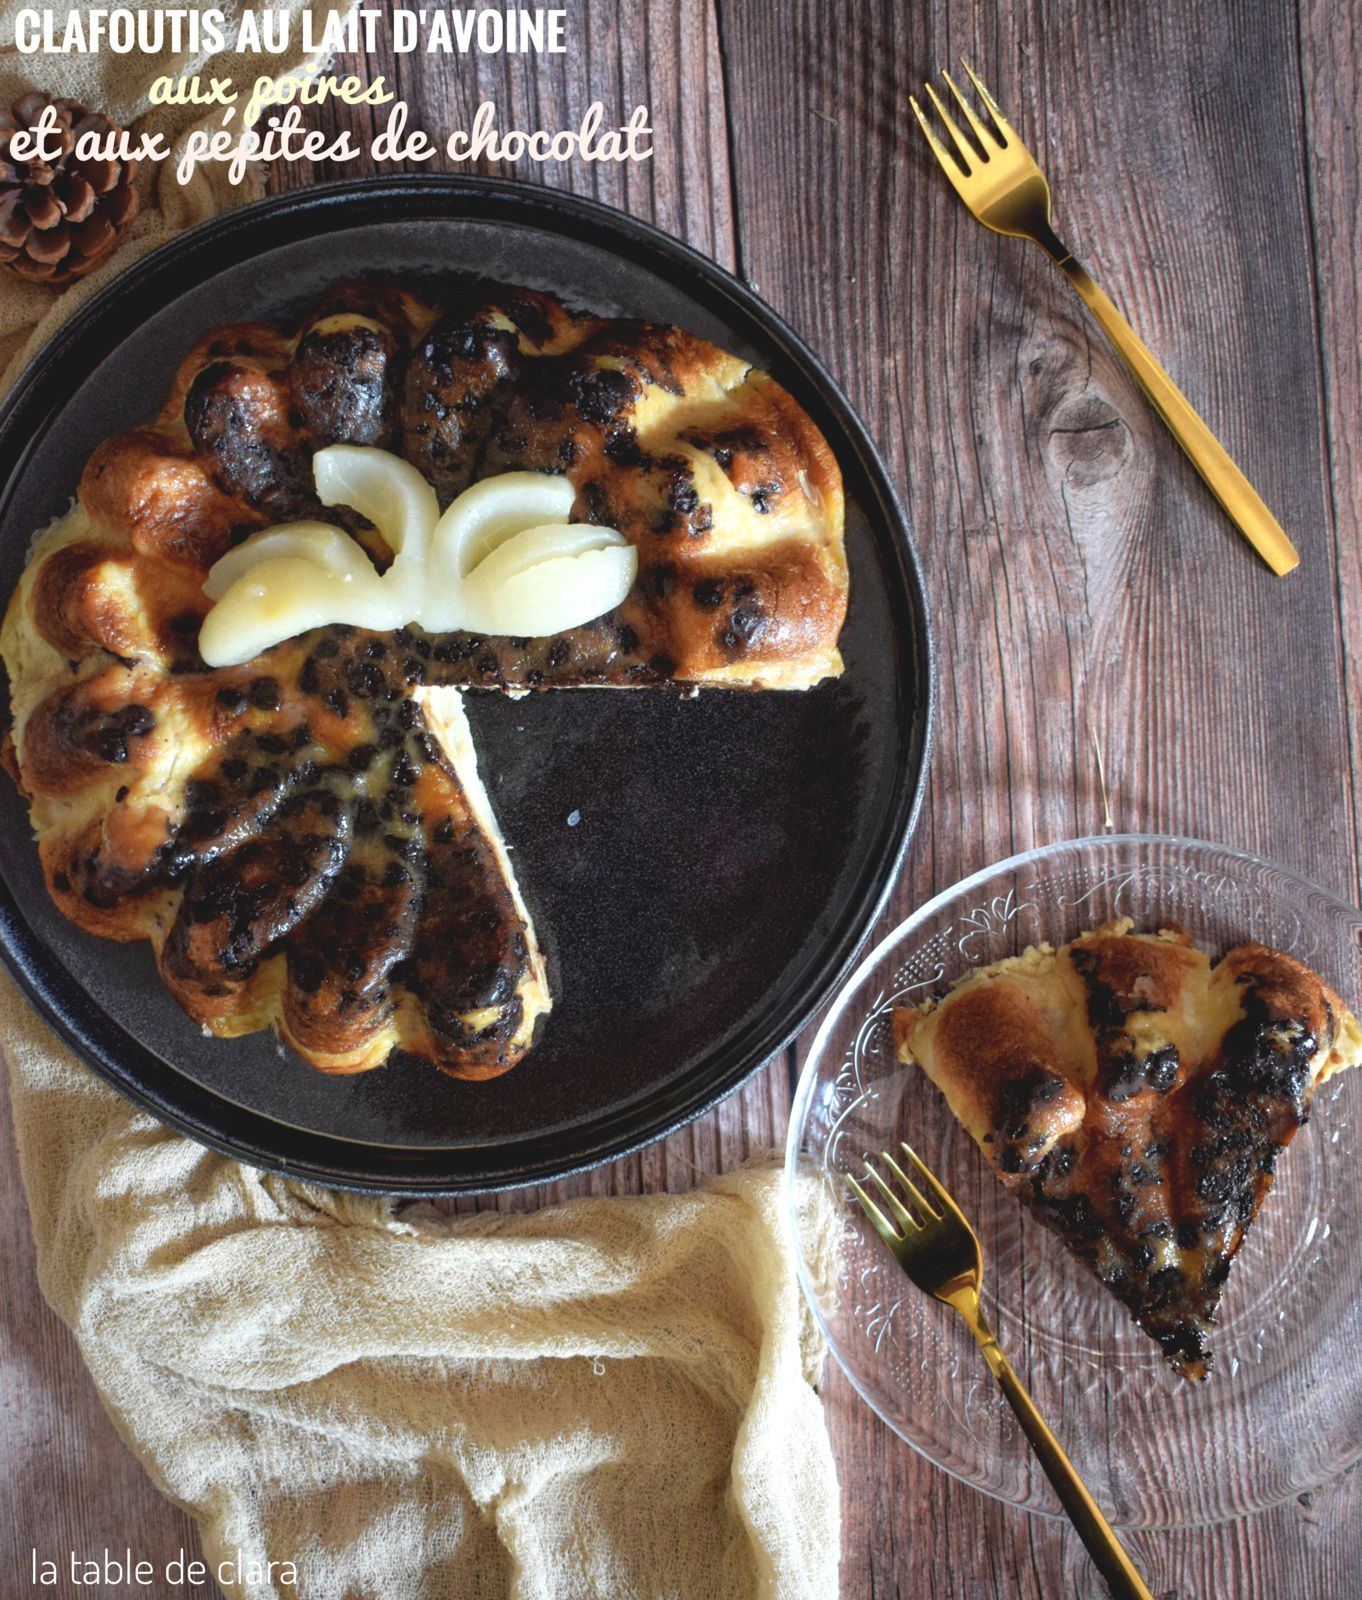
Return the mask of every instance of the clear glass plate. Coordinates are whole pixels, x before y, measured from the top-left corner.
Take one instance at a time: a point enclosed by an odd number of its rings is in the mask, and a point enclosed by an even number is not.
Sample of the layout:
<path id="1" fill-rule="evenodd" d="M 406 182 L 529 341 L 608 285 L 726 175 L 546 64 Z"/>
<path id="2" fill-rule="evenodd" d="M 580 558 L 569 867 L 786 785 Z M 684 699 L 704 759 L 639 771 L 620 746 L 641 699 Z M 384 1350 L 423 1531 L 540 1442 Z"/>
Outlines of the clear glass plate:
<path id="1" fill-rule="evenodd" d="M 1178 1378 L 1124 1310 L 1002 1186 L 921 1071 L 896 1063 L 890 1035 L 891 1008 L 917 1002 L 969 971 L 1043 940 L 1056 944 L 1114 917 L 1129 916 L 1142 931 L 1176 922 L 1215 956 L 1248 937 L 1291 953 L 1316 969 L 1354 1009 L 1362 995 L 1362 913 L 1283 868 L 1223 847 L 1163 836 L 1114 836 L 1069 842 L 1011 858 L 935 898 L 893 932 L 856 970 L 819 1029 L 796 1095 L 789 1136 L 786 1186 L 801 1281 L 835 1356 L 860 1394 L 895 1431 L 938 1466 L 985 1492 L 1028 1511 L 1058 1515 L 1057 1502 L 962 1321 L 908 1283 L 849 1198 L 843 1175 L 860 1170 L 862 1156 L 909 1140 L 953 1192 L 984 1243 L 986 1315 L 1091 1490 L 1118 1526 L 1157 1528 L 1208 1524 L 1272 1506 L 1328 1481 L 1362 1456 L 1362 1070 L 1323 1086 L 1233 1267 L 1213 1339 L 1216 1369 L 1201 1386 Z M 795 1175 L 831 1186 L 846 1219 L 833 1264 L 813 1260 L 814 1240 L 801 1233 Z"/>

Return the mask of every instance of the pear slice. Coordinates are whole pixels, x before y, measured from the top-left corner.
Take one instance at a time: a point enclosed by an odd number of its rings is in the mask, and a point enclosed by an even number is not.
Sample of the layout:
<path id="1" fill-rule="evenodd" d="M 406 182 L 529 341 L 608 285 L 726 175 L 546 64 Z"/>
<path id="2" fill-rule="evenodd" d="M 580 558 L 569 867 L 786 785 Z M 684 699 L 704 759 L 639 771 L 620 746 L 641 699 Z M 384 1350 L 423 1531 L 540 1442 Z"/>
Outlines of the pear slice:
<path id="1" fill-rule="evenodd" d="M 370 565 L 367 574 L 330 572 L 309 558 L 277 555 L 257 562 L 233 582 L 205 618 L 199 634 L 199 653 L 210 667 L 238 666 L 277 644 L 314 628 L 342 622 L 385 631 L 400 625 L 402 616 L 383 580 Z"/>
<path id="2" fill-rule="evenodd" d="M 401 614 L 396 624 L 367 623 L 371 627 L 399 626 L 417 615 L 427 584 L 427 569 L 431 535 L 440 513 L 434 489 L 414 466 L 394 454 L 371 447 L 336 445 L 324 448 L 312 458 L 318 497 L 328 506 L 347 505 L 371 522 L 394 553 L 394 559 L 383 580 Z"/>
<path id="3" fill-rule="evenodd" d="M 458 496 L 440 519 L 433 532 L 429 581 L 420 614 L 421 624 L 432 632 L 459 628 L 478 633 L 533 637 L 551 635 L 593 619 L 618 605 L 632 586 L 637 570 L 637 553 L 615 530 L 567 523 L 576 492 L 566 477 L 515 471 L 484 480 Z"/>
<path id="4" fill-rule="evenodd" d="M 423 563 L 440 508 L 433 488 L 413 465 L 389 452 L 366 446 L 332 445 L 317 452 L 313 459 L 314 479 L 319 499 L 327 506 L 344 505 L 353 508 L 374 525 L 396 556 L 408 555 Z"/>
<path id="5" fill-rule="evenodd" d="M 490 552 L 465 580 L 466 603 L 474 631 L 525 637 L 550 636 L 585 623 L 619 606 L 633 586 L 637 571 L 637 551 L 617 531 L 586 525 L 551 525 L 527 528 Z"/>
<path id="6" fill-rule="evenodd" d="M 483 558 L 513 534 L 534 526 L 566 523 L 576 494 L 572 484 L 565 476 L 523 471 L 507 473 L 481 480 L 458 496 L 437 522 L 432 540 L 434 572 L 460 580 L 467 577 Z"/>
<path id="7" fill-rule="evenodd" d="M 470 487 L 440 517 L 434 491 L 415 467 L 386 451 L 342 444 L 318 451 L 313 463 L 318 495 L 326 505 L 347 505 L 371 522 L 395 554 L 392 564 L 381 576 L 362 547 L 342 530 L 320 522 L 298 522 L 261 530 L 225 556 L 210 570 L 203 589 L 216 603 L 200 631 L 200 653 L 210 666 L 235 665 L 299 632 L 342 622 L 384 633 L 415 621 L 432 633 L 456 630 L 516 637 L 550 637 L 615 609 L 629 593 L 637 575 L 637 551 L 613 529 L 567 522 L 576 493 L 566 477 L 527 472 L 502 474 Z"/>
<path id="8" fill-rule="evenodd" d="M 235 581 L 260 562 L 278 557 L 298 558 L 310 561 L 323 571 L 339 576 L 356 577 L 375 574 L 371 560 L 359 543 L 334 526 L 318 522 L 299 522 L 266 528 L 252 535 L 221 558 L 212 566 L 203 585 L 203 592 L 214 600 L 220 600 Z"/>

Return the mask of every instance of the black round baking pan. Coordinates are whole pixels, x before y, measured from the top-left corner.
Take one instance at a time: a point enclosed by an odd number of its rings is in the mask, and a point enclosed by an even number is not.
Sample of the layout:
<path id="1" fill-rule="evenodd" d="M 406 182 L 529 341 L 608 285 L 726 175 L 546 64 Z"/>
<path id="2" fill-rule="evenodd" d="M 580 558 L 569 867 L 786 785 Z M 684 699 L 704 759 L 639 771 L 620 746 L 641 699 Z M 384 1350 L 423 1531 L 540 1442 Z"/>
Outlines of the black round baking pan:
<path id="1" fill-rule="evenodd" d="M 492 1189 L 552 1179 L 624 1155 L 706 1111 L 797 1034 L 831 993 L 875 919 L 897 870 L 923 794 L 933 706 L 932 642 L 920 573 L 905 515 L 866 431 L 813 353 L 751 290 L 703 257 L 649 225 L 591 201 L 527 185 L 456 176 L 370 179 L 273 198 L 202 224 L 139 263 L 72 317 L 19 381 L 0 414 L 0 593 L 17 583 L 33 532 L 66 509 L 89 451 L 105 436 L 154 416 L 182 354 L 206 330 L 228 321 L 286 319 L 342 276 L 392 277 L 433 298 L 473 276 L 532 285 L 597 312 L 675 322 L 761 364 L 792 392 L 824 431 L 847 486 L 851 605 L 842 640 L 845 675 L 803 693 L 549 692 L 517 700 L 485 693 L 466 697 L 482 770 L 551 966 L 556 1002 L 534 1049 L 512 1073 L 485 1083 L 455 1082 L 416 1062 L 340 1079 L 316 1073 L 266 1032 L 231 1041 L 205 1037 L 162 988 L 149 947 L 102 942 L 65 922 L 46 895 L 21 795 L 0 779 L 0 955 L 55 1029 L 116 1088 L 186 1134 L 254 1165 L 333 1185 L 408 1194 Z"/>

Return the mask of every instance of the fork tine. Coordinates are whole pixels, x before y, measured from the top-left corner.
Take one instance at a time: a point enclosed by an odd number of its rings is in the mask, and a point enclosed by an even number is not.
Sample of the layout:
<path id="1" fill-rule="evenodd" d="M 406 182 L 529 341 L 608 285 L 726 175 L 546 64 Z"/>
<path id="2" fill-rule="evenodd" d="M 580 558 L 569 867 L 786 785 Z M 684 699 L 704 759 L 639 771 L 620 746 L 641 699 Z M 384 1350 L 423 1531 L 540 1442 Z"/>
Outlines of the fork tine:
<path id="1" fill-rule="evenodd" d="M 884 1198 L 893 1216 L 899 1223 L 905 1235 L 917 1232 L 921 1225 L 904 1204 L 901 1198 L 896 1194 L 876 1168 L 867 1159 L 864 1164 L 867 1175 Z"/>
<path id="2" fill-rule="evenodd" d="M 951 137 L 958 155 L 959 163 L 966 173 L 970 173 L 981 158 L 947 110 L 945 105 L 931 84 L 927 83 L 924 88 Z"/>
<path id="3" fill-rule="evenodd" d="M 964 1221 L 963 1215 L 949 1193 L 926 1165 L 906 1142 L 902 1142 L 900 1147 L 940 1205 L 942 1216 L 955 1217 Z"/>
<path id="4" fill-rule="evenodd" d="M 878 1233 L 891 1246 L 898 1245 L 901 1241 L 901 1236 L 856 1179 L 847 1174 L 846 1180 Z"/>
<path id="5" fill-rule="evenodd" d="M 942 75 L 960 109 L 968 121 L 973 133 L 982 146 L 986 157 L 990 146 L 998 145 L 998 138 L 995 132 L 986 126 L 963 95 L 948 71 L 943 68 Z"/>
<path id="6" fill-rule="evenodd" d="M 941 1220 L 941 1214 L 924 1196 L 903 1171 L 891 1155 L 887 1151 L 882 1153 L 882 1158 L 894 1176 L 921 1211 L 934 1220 Z"/>
<path id="7" fill-rule="evenodd" d="M 939 163 L 956 188 L 960 190 L 963 177 L 959 162 L 948 150 L 938 137 L 916 99 L 910 96 L 910 105 Z"/>
<path id="8" fill-rule="evenodd" d="M 996 126 L 1000 143 L 1005 145 L 1012 141 L 1020 142 L 1014 131 L 991 94 L 966 60 L 962 56 L 961 64 L 990 113 Z"/>

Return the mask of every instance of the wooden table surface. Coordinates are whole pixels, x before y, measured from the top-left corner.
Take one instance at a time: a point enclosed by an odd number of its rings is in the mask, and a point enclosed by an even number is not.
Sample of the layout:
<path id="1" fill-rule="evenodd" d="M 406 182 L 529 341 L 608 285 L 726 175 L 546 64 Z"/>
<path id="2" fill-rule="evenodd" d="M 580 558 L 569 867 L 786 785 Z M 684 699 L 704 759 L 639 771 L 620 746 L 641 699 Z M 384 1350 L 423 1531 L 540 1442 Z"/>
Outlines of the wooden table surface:
<path id="1" fill-rule="evenodd" d="M 522 164 L 512 175 L 583 191 L 655 221 L 747 279 L 813 345 L 859 407 L 906 499 L 932 594 L 939 654 L 940 709 L 929 797 L 884 929 L 935 890 L 1008 853 L 1101 827 L 1090 728 L 1101 738 L 1117 827 L 1190 833 L 1268 854 L 1356 900 L 1362 465 L 1356 445 L 1362 389 L 1359 361 L 1358 0 L 1134 0 L 1109 6 L 1074 0 L 646 0 L 573 0 L 567 57 L 399 60 L 394 80 L 428 130 L 466 127 L 481 99 L 495 100 L 504 127 L 571 127 L 594 98 L 620 121 L 639 103 L 650 107 L 656 155 L 635 167 Z M 1302 550 L 1302 568 L 1278 582 L 1250 555 L 1040 252 L 985 234 L 967 217 L 921 149 L 905 100 L 924 74 L 964 53 L 990 83 L 1052 178 L 1058 229 L 1127 313 L 1260 488 Z M 0 1573 L 27 1576 L 29 1546 L 132 1549 L 160 1560 L 196 1543 L 191 1523 L 153 1492 L 100 1408 L 71 1340 L 39 1299 L 13 1161 L 0 1164 L 11 1227 L 2 1241 L 4 1341 L 0 1354 Z M 1054 1521 L 1029 1519 L 958 1486 L 889 1434 L 832 1369 L 823 1390 L 844 1490 L 843 1594 L 928 1600 L 1028 1600 L 1104 1593 L 1076 1538 Z M 1162 1600 L 1349 1600 L 1362 1595 L 1362 1472 L 1279 1510 L 1216 1530 L 1139 1536 L 1132 1546 Z M 678 1188 L 782 1139 L 798 1052 L 770 1064 L 726 1105 L 667 1142 L 585 1178 L 502 1201 L 522 1208 L 571 1194 Z M 316 125 L 368 129 L 371 111 L 310 114 Z M 277 189 L 343 174 L 322 167 L 273 173 Z"/>

